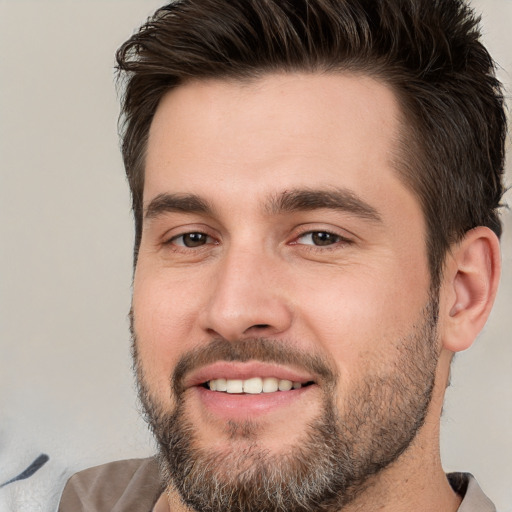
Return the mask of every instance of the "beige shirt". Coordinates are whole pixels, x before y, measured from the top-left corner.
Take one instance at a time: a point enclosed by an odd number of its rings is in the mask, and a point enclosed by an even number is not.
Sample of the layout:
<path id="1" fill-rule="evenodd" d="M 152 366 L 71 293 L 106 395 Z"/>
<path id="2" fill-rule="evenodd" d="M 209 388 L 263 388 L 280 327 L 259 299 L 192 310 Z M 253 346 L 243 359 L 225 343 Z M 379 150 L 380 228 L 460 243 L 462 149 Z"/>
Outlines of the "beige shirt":
<path id="1" fill-rule="evenodd" d="M 163 491 L 163 487 L 160 481 L 157 461 L 153 458 L 146 459 L 134 459 L 114 462 L 85 470 L 74 475 L 69 479 L 62 496 L 58 512 L 159 512 L 155 506 Z M 485 495 L 472 475 L 464 473 L 451 473 L 448 477 L 453 489 L 464 498 L 457 512 L 496 512 L 495 506 Z"/>

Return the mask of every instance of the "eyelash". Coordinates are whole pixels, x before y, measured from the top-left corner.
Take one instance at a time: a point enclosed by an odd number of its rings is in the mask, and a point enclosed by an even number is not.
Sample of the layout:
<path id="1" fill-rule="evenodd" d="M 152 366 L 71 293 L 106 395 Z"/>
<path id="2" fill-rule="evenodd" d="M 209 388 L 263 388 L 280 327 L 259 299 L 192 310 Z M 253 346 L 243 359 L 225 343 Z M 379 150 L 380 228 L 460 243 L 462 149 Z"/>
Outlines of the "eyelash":
<path id="1" fill-rule="evenodd" d="M 300 245 L 303 249 L 313 251 L 322 251 L 335 250 L 340 248 L 340 245 L 349 245 L 353 243 L 352 240 L 337 233 L 327 230 L 311 230 L 311 229 L 298 234 L 290 244 L 291 245 Z M 215 240 L 215 238 L 202 231 L 189 231 L 172 237 L 163 244 L 171 246 L 177 251 L 201 250 L 207 246 L 212 244 L 211 240 L 213 240 L 213 245 L 218 245 L 219 242 Z M 324 245 L 308 244 L 297 242 L 302 238 L 308 235 L 312 236 L 316 234 L 326 235 L 336 239 L 331 243 Z M 182 239 L 188 235 L 198 235 L 206 237 L 205 243 L 190 247 L 185 245 L 185 243 L 179 244 L 176 243 L 177 240 Z M 211 242 L 207 242 L 209 238 Z"/>
<path id="2" fill-rule="evenodd" d="M 332 231 L 321 229 L 310 229 L 299 234 L 295 238 L 291 245 L 301 245 L 305 250 L 316 251 L 323 251 L 336 250 L 340 249 L 340 246 L 351 245 L 354 241 L 337 233 Z M 300 244 L 298 240 L 308 235 L 313 235 L 315 234 L 321 234 L 330 236 L 336 239 L 333 243 L 322 246 L 323 245 L 307 244 Z"/>
<path id="3" fill-rule="evenodd" d="M 208 240 L 203 244 L 193 247 L 189 247 L 184 244 L 179 244 L 175 243 L 177 239 L 182 239 L 188 235 L 201 235 L 210 240 L 216 240 L 211 236 L 204 232 L 200 231 L 190 231 L 183 233 L 174 236 L 164 243 L 164 245 L 170 245 L 177 248 L 181 250 L 185 250 L 200 249 L 207 245 L 208 245 Z M 214 241 L 214 245 L 218 245 L 218 242 Z"/>

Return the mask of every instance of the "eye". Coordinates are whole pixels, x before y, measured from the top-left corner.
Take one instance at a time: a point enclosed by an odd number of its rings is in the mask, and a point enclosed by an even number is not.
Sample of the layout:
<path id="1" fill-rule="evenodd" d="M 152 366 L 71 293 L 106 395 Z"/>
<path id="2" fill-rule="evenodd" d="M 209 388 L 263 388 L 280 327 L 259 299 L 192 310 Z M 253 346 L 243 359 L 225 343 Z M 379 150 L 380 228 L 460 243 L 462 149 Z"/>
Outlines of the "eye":
<path id="1" fill-rule="evenodd" d="M 329 232 L 323 231 L 311 231 L 304 234 L 297 238 L 297 242 L 304 245 L 323 246 L 327 246 L 335 244 L 341 242 L 348 242 L 348 240 L 338 235 Z"/>
<path id="2" fill-rule="evenodd" d="M 198 232 L 192 232 L 190 233 L 186 233 L 172 238 L 169 242 L 177 246 L 189 248 L 194 248 L 202 246 L 208 243 L 213 243 L 213 238 L 204 233 Z"/>

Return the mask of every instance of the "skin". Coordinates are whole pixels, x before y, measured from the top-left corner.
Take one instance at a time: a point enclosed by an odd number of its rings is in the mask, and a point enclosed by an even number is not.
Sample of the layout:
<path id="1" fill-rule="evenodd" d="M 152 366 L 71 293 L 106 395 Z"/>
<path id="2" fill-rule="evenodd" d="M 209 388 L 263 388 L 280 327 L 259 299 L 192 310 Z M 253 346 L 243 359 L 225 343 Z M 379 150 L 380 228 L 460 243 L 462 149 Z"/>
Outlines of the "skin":
<path id="1" fill-rule="evenodd" d="M 134 283 L 133 308 L 139 358 L 153 400 L 167 411 L 177 406 L 168 381 L 181 355 L 220 337 L 232 342 L 251 337 L 273 337 L 307 353 L 318 354 L 330 362 L 337 375 L 336 404 L 341 412 L 346 403 L 346 394 L 374 369 L 391 367 L 397 356 L 397 343 L 415 325 L 429 298 L 430 283 L 425 242 L 425 222 L 417 198 L 401 182 L 393 164 L 402 115 L 392 90 L 369 77 L 348 75 L 275 74 L 247 84 L 217 80 L 188 83 L 167 94 L 160 103 L 151 127 L 147 152 L 144 197 L 146 209 L 162 194 L 195 194 L 211 207 L 211 212 L 159 211 L 145 217 Z M 440 293 L 438 364 L 434 394 L 425 423 L 406 453 L 374 479 L 371 486 L 345 510 L 456 510 L 460 502 L 445 478 L 439 455 L 439 420 L 452 352 L 469 347 L 487 317 L 495 294 L 499 272 L 498 242 L 487 228 L 476 228 L 449 253 Z M 250 408 L 231 420 L 255 423 L 257 444 L 273 453 L 284 453 L 298 442 L 306 426 L 321 410 L 321 382 L 295 400 L 259 413 Z M 209 409 L 193 389 L 186 396 L 186 411 L 196 428 L 200 448 L 241 449 L 248 440 L 230 435 L 223 408 Z M 269 208 L 269 201 L 295 189 L 327 191 L 348 190 L 376 214 L 371 219 L 354 211 L 328 208 L 276 212 Z M 203 245 L 185 248 L 183 234 L 200 232 L 208 236 Z M 331 244 L 316 247 L 312 232 L 335 234 Z M 187 510 L 171 489 L 172 510 Z M 164 496 L 158 506 L 165 510 Z"/>

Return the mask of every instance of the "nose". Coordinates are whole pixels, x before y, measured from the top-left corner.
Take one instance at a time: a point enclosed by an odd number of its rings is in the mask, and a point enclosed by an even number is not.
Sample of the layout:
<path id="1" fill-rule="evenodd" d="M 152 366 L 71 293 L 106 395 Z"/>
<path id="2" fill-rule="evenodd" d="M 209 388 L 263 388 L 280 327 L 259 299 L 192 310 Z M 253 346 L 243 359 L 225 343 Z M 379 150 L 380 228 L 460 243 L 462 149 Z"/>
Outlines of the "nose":
<path id="1" fill-rule="evenodd" d="M 211 336 L 220 336 L 230 342 L 249 337 L 273 336 L 283 333 L 290 327 L 292 320 L 292 310 L 286 296 L 283 278 L 277 256 L 266 255 L 256 250 L 231 249 L 215 269 L 215 273 L 212 277 L 209 299 L 202 315 L 202 326 Z"/>

